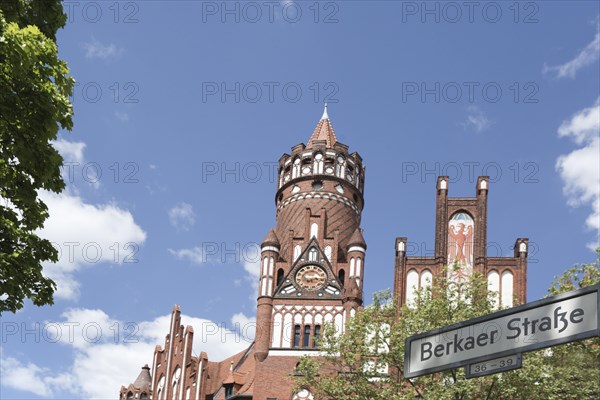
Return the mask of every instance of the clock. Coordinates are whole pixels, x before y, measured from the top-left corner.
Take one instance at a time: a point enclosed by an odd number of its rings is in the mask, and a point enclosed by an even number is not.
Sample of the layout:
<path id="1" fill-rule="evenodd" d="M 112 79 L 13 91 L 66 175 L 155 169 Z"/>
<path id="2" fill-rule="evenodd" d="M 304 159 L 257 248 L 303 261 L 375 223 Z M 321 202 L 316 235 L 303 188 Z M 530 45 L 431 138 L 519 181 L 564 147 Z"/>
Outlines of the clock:
<path id="1" fill-rule="evenodd" d="M 297 285 L 303 289 L 312 291 L 320 289 L 325 283 L 327 279 L 326 272 L 320 267 L 316 265 L 306 265 L 299 269 L 295 276 L 295 280 Z"/>

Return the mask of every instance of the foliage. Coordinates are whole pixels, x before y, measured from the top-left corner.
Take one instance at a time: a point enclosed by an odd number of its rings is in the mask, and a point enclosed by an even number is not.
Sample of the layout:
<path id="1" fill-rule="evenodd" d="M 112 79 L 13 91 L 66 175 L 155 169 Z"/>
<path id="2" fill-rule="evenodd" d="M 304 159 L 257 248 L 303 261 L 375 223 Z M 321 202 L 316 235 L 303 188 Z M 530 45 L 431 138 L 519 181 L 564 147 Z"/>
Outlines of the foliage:
<path id="1" fill-rule="evenodd" d="M 436 280 L 431 287 L 419 291 L 415 307 L 403 307 L 399 313 L 389 291 L 376 294 L 373 303 L 348 322 L 345 334 L 341 335 L 331 326 L 326 327 L 320 346 L 323 357 L 302 357 L 299 368 L 301 375 L 296 378 L 298 388 L 310 388 L 318 400 L 394 400 L 419 398 L 434 399 L 585 399 L 600 398 L 600 339 L 591 339 L 525 354 L 522 369 L 473 379 L 466 379 L 463 368 L 411 379 L 403 378 L 405 340 L 409 336 L 493 312 L 496 294 L 489 292 L 486 277 L 474 273 L 471 279 L 460 287 L 454 285 L 447 287 L 443 279 Z M 573 267 L 556 279 L 548 293 L 553 295 L 600 282 L 600 269 L 597 263 Z"/>
<path id="2" fill-rule="evenodd" d="M 52 304 L 55 285 L 53 281 L 43 275 L 41 263 L 45 261 L 57 261 L 57 252 L 48 240 L 41 239 L 37 234 L 48 216 L 47 206 L 38 198 L 38 190 L 60 192 L 65 187 L 60 172 L 63 159 L 52 146 L 51 141 L 56 139 L 59 128 L 71 130 L 73 110 L 69 98 L 72 94 L 74 80 L 70 77 L 66 63 L 59 58 L 55 38 L 57 30 L 65 25 L 66 19 L 60 0 L 3 0 L 0 4 L 0 201 L 0 308 L 0 312 L 7 311 L 14 312 L 23 307 L 25 298 L 30 298 L 35 305 Z"/>

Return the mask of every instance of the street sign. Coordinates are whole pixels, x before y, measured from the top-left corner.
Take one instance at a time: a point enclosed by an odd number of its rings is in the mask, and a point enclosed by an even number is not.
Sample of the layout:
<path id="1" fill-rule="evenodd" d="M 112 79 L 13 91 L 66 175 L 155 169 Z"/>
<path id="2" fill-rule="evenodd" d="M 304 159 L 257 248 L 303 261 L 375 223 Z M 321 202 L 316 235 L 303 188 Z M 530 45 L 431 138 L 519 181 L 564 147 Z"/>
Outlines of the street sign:
<path id="1" fill-rule="evenodd" d="M 516 354 L 472 364 L 465 366 L 465 373 L 467 379 L 484 376 L 492 374 L 521 368 L 522 364 L 522 357 L 521 353 Z"/>
<path id="2" fill-rule="evenodd" d="M 543 348 L 600 335 L 600 284 L 529 303 L 431 331 L 418 334 L 406 339 L 404 377 L 410 378 L 498 358 Z"/>

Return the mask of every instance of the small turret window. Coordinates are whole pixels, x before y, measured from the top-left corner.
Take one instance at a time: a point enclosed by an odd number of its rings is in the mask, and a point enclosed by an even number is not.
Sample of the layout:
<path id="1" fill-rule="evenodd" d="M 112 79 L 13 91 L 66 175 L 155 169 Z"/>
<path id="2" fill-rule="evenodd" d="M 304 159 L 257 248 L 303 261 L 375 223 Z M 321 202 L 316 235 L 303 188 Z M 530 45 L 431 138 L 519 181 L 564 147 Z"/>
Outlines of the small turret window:
<path id="1" fill-rule="evenodd" d="M 309 251 L 309 261 L 317 261 L 317 250 L 315 248 L 311 248 Z"/>
<path id="2" fill-rule="evenodd" d="M 300 174 L 301 162 L 299 158 L 298 158 L 294 160 L 292 172 L 292 178 L 295 178 L 299 176 Z"/>
<path id="3" fill-rule="evenodd" d="M 281 268 L 280 268 L 277 273 L 277 286 L 278 286 L 283 282 L 284 276 L 284 270 Z"/>
<path id="4" fill-rule="evenodd" d="M 315 155 L 313 166 L 313 173 L 316 174 L 323 174 L 324 166 L 323 160 L 323 156 L 320 152 Z"/>

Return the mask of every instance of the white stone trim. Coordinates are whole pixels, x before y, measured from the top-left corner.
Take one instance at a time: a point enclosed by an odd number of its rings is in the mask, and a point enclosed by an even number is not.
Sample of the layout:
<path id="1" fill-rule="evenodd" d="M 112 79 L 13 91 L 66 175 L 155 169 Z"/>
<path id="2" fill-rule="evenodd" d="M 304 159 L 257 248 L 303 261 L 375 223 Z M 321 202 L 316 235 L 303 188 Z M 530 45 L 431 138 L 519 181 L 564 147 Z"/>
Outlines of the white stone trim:
<path id="1" fill-rule="evenodd" d="M 279 253 L 279 248 L 278 248 L 274 246 L 265 246 L 261 248 L 261 252 L 269 251 L 273 251 L 274 252 Z"/>
<path id="2" fill-rule="evenodd" d="M 366 253 L 366 251 L 363 247 L 359 246 L 351 246 L 348 250 L 348 252 L 358 251 L 364 253 L 362 254 Z"/>

